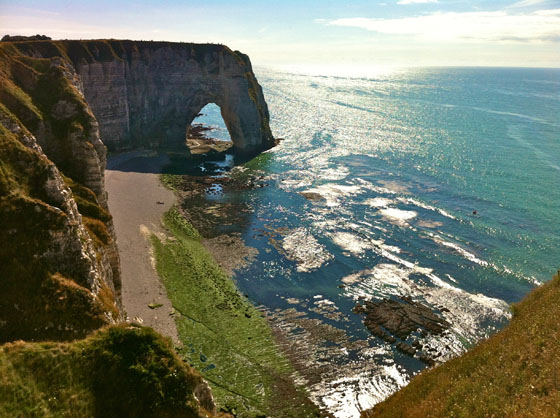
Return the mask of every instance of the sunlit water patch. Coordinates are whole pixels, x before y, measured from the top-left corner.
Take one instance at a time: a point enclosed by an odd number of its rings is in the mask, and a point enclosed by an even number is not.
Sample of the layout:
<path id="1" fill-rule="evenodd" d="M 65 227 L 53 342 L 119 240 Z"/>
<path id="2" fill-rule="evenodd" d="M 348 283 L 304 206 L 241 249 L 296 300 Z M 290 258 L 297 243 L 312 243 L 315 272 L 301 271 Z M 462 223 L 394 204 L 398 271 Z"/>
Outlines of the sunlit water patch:
<path id="1" fill-rule="evenodd" d="M 270 110 L 273 133 L 285 139 L 280 145 L 248 163 L 240 174 L 255 173 L 268 186 L 231 193 L 209 188 L 227 202 L 244 202 L 250 209 L 242 235 L 246 245 L 259 251 L 250 264 L 236 273 L 237 284 L 267 315 L 279 342 L 297 370 L 297 378 L 309 388 L 311 398 L 338 417 L 352 417 L 390 395 L 426 366 L 426 357 L 440 363 L 460 353 L 501 328 L 511 316 L 508 304 L 517 301 L 538 283 L 548 280 L 558 266 L 560 242 L 560 174 L 553 156 L 559 156 L 560 94 L 549 94 L 552 88 L 558 93 L 559 70 L 471 69 L 402 70 L 373 77 L 349 78 L 288 73 L 269 69 L 257 70 Z M 355 307 L 368 301 L 416 304 L 449 325 L 439 333 L 416 330 L 405 338 L 382 338 L 371 333 Z M 414 354 L 406 354 L 401 344 L 414 345 Z"/>

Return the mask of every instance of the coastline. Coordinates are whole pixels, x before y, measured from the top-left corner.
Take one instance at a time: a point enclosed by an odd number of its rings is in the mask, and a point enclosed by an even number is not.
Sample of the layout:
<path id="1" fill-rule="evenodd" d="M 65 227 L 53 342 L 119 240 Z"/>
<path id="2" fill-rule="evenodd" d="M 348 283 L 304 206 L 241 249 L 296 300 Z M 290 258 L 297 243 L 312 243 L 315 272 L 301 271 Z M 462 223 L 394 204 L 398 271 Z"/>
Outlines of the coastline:
<path id="1" fill-rule="evenodd" d="M 166 156 L 145 152 L 129 152 L 108 157 L 105 181 L 109 207 L 113 219 L 121 263 L 122 285 L 122 303 L 128 319 L 153 328 L 160 333 L 171 338 L 175 345 L 180 343 L 175 322 L 171 315 L 172 307 L 164 287 L 156 271 L 150 240 L 152 234 L 160 235 L 164 233 L 161 223 L 161 218 L 165 212 L 169 210 L 175 202 L 175 195 L 161 184 L 158 173 L 167 162 Z"/>
<path id="2" fill-rule="evenodd" d="M 280 348 L 264 314 L 239 292 L 232 278 L 232 272 L 251 256 L 251 249 L 244 246 L 237 235 L 209 235 L 194 228 L 190 221 L 191 216 L 208 216 L 189 192 L 196 179 L 191 176 L 161 174 L 165 166 L 171 162 L 168 156 L 151 152 L 130 152 L 109 157 L 106 178 L 110 209 L 113 214 L 123 273 L 123 304 L 129 320 L 141 322 L 172 338 L 179 356 L 198 371 L 210 385 L 220 410 L 240 417 L 277 416 L 320 416 L 318 409 L 307 396 L 306 391 L 295 383 L 297 375 Z M 183 190 L 175 186 L 182 182 Z M 150 308 L 149 304 L 156 304 L 157 308 Z"/>

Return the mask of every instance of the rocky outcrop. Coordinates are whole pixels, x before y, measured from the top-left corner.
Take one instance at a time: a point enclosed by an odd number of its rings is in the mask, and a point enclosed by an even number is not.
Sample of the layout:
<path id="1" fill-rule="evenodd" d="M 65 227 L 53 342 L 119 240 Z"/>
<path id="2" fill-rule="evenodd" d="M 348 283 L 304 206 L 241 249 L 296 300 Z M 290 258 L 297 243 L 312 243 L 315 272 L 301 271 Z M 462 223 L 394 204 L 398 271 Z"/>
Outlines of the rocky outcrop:
<path id="1" fill-rule="evenodd" d="M 220 105 L 237 153 L 248 154 L 259 152 L 276 144 L 268 126 L 268 111 L 247 57 L 223 46 L 117 41 L 45 41 L 0 42 L 0 243 L 0 343 L 23 339 L 28 341 L 77 340 L 108 324 L 122 323 L 124 318 L 120 302 L 120 267 L 111 216 L 108 212 L 104 180 L 106 150 L 101 134 L 114 149 L 130 147 L 184 145 L 187 128 L 203 106 L 210 102 Z M 164 415 L 178 415 L 164 403 L 171 402 L 205 416 L 216 414 L 216 407 L 209 385 L 168 350 L 162 351 L 170 360 L 157 352 L 170 343 L 152 338 L 151 331 L 137 333 L 125 325 L 106 328 L 95 336 L 110 335 L 109 349 L 86 351 L 82 342 L 52 346 L 59 355 L 65 349 L 77 351 L 69 357 L 92 368 L 93 372 L 79 372 L 79 376 L 95 386 L 87 399 L 105 403 L 116 392 L 120 398 L 111 405 L 129 412 L 133 405 L 141 414 L 155 405 L 165 410 Z M 137 386 L 149 382 L 148 394 L 166 398 L 162 401 L 144 396 L 134 399 L 141 391 Z M 36 362 L 41 367 L 60 366 L 50 358 Z M 50 400 L 49 387 L 42 384 L 36 392 Z M 161 381 L 168 386 L 162 389 L 150 367 L 164 374 Z M 127 362 L 121 370 L 110 363 L 114 360 Z M 111 350 L 121 347 L 126 355 L 112 355 Z M 100 364 L 91 362 L 98 354 L 103 358 Z M 140 366 L 129 366 L 128 362 L 140 360 Z M 126 384 L 117 384 L 124 375 Z M 51 371 L 41 375 L 53 377 Z M 47 345 L 41 344 L 43 354 Z"/>
<path id="2" fill-rule="evenodd" d="M 122 320 L 119 295 L 120 281 L 118 254 L 113 234 L 111 217 L 106 210 L 106 197 L 103 180 L 106 150 L 99 137 L 97 123 L 79 88 L 78 76 L 69 62 L 59 57 L 40 59 L 19 54 L 10 43 L 3 43 L 0 49 L 0 220 L 0 261 L 1 265 L 0 284 L 0 342 L 17 339 L 40 340 L 50 339 L 63 340 L 79 338 L 105 324 Z"/>
<path id="3" fill-rule="evenodd" d="M 362 304 L 358 303 L 352 310 L 356 313 L 365 315 L 364 324 L 371 333 L 390 344 L 394 344 L 399 351 L 411 356 L 417 355 L 418 359 L 430 365 L 436 364 L 433 356 L 423 352 L 420 340 L 428 334 L 440 334 L 452 326 L 444 318 L 434 312 L 428 307 L 408 297 L 404 297 L 400 300 L 385 299 L 380 301 L 366 301 Z M 411 343 L 406 342 L 413 334 L 417 334 Z"/>
<path id="4" fill-rule="evenodd" d="M 21 53 L 35 57 L 66 56 L 78 75 L 85 96 L 99 123 L 99 130 L 104 143 L 110 149 L 184 145 L 187 129 L 200 110 L 209 103 L 215 103 L 221 108 L 222 116 L 229 131 L 236 153 L 254 154 L 272 147 L 276 143 L 270 131 L 268 109 L 260 87 L 253 73 L 250 61 L 246 55 L 222 45 L 109 40 L 111 41 L 80 41 L 24 42 L 14 44 Z"/>

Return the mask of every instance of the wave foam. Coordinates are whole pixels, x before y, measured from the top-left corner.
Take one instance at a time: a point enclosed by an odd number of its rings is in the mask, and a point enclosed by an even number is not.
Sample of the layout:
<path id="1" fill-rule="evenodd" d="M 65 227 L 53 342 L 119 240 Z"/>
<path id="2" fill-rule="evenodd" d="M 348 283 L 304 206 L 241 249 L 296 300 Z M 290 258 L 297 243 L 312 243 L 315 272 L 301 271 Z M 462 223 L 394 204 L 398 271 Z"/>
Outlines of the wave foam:
<path id="1" fill-rule="evenodd" d="M 297 271 L 302 272 L 308 272 L 319 268 L 333 256 L 318 242 L 312 234 L 302 227 L 294 230 L 282 239 L 281 244 L 287 258 L 297 262 Z"/>

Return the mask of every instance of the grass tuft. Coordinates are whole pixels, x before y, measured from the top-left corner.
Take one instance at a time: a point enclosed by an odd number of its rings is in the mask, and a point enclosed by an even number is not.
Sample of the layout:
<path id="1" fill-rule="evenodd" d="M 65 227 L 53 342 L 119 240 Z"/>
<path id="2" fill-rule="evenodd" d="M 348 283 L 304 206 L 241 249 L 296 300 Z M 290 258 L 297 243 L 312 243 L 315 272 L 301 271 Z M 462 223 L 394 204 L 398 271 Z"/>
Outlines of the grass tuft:
<path id="1" fill-rule="evenodd" d="M 149 416 L 168 417 L 199 417 L 208 416 L 199 406 L 192 392 L 201 381 L 200 376 L 176 356 L 169 341 L 158 334 L 150 328 L 123 324 L 102 329 L 85 339 L 71 343 L 30 343 L 18 342 L 6 344 L 0 348 L 0 416 L 21 417 L 145 417 Z"/>

